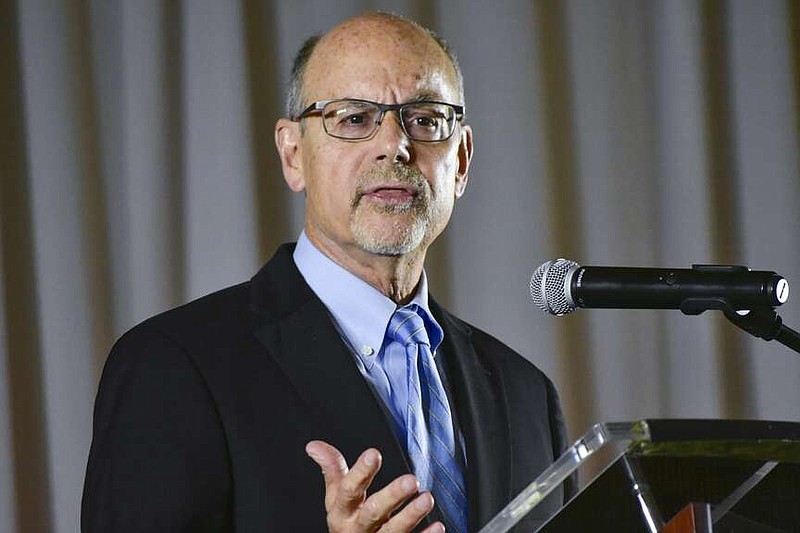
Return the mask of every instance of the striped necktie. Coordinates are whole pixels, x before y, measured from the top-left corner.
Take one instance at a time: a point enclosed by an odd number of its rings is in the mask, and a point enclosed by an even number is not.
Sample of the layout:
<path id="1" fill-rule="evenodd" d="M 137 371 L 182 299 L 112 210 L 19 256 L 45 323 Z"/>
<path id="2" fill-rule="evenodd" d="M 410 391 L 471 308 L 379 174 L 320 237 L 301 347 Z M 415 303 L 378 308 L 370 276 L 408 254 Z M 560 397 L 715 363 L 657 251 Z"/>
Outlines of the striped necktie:
<path id="1" fill-rule="evenodd" d="M 388 338 L 404 346 L 407 359 L 407 371 L 408 403 L 405 414 L 406 447 L 422 492 L 430 489 L 441 512 L 447 531 L 465 533 L 467 529 L 467 500 L 463 477 L 455 457 L 455 441 L 450 407 L 439 375 L 436 369 L 428 335 L 422 317 L 418 314 L 416 305 L 398 308 L 391 318 L 387 334 Z"/>

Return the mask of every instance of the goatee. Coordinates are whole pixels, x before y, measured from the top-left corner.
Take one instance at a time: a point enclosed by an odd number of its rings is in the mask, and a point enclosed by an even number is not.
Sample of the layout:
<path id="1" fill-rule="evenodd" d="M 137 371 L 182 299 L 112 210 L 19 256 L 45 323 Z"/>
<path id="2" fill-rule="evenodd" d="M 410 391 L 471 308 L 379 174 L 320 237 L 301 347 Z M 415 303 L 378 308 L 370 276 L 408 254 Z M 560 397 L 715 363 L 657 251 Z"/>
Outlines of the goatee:
<path id="1" fill-rule="evenodd" d="M 425 237 L 430 221 L 431 189 L 425 177 L 418 169 L 402 164 L 394 164 L 390 166 L 377 166 L 359 176 L 354 197 L 351 203 L 351 231 L 356 242 L 363 250 L 377 255 L 392 256 L 404 255 L 419 247 Z M 418 192 L 406 202 L 386 205 L 365 205 L 362 201 L 365 192 L 376 183 L 390 184 L 412 188 Z M 396 216 L 389 227 L 370 224 L 369 216 L 376 211 L 391 217 Z"/>

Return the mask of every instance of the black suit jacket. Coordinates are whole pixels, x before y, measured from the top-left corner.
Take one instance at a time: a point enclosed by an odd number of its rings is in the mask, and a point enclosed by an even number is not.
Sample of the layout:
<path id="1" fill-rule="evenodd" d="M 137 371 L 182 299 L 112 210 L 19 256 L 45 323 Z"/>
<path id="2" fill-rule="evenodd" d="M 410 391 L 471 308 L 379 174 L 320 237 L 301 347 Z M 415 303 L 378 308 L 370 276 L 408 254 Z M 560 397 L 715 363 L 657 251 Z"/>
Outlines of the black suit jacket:
<path id="1" fill-rule="evenodd" d="M 350 465 L 368 446 L 380 449 L 384 463 L 372 487 L 380 488 L 411 469 L 379 401 L 359 372 L 325 308 L 301 277 L 292 260 L 292 245 L 284 245 L 251 281 L 223 290 L 145 321 L 124 335 L 114 347 L 105 366 L 95 406 L 94 431 L 83 496 L 81 525 L 84 531 L 325 531 L 324 486 L 319 468 L 304 452 L 305 443 L 313 439 L 327 440 L 342 451 Z M 564 426 L 555 388 L 543 373 L 496 339 L 454 317 L 432 301 L 431 310 L 445 331 L 444 351 L 452 400 L 466 445 L 470 530 L 478 530 L 565 448 Z M 543 507 L 558 505 L 564 494 L 553 494 Z"/>

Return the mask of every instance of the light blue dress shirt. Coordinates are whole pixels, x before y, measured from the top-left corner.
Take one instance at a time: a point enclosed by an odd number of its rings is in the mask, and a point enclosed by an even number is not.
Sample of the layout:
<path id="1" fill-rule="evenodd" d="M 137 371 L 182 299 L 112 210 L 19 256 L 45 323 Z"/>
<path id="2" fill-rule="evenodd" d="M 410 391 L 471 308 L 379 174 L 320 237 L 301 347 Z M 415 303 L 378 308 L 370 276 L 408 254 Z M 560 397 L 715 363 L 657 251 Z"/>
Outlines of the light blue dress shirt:
<path id="1" fill-rule="evenodd" d="M 387 370 L 390 366 L 395 375 L 405 375 L 407 366 L 405 350 L 395 342 L 387 349 L 385 342 L 385 334 L 391 317 L 395 311 L 396 304 L 376 289 L 342 267 L 318 250 L 302 231 L 293 256 L 296 265 L 307 283 L 328 309 L 342 337 L 351 349 L 359 370 L 380 397 L 393 417 L 397 434 L 404 435 L 405 419 L 404 407 L 407 403 L 408 392 L 405 384 L 393 388 L 387 376 Z M 428 303 L 427 279 L 423 270 L 420 283 L 411 304 L 416 304 L 427 314 L 424 318 L 434 356 L 443 338 L 442 330 L 431 314 Z"/>

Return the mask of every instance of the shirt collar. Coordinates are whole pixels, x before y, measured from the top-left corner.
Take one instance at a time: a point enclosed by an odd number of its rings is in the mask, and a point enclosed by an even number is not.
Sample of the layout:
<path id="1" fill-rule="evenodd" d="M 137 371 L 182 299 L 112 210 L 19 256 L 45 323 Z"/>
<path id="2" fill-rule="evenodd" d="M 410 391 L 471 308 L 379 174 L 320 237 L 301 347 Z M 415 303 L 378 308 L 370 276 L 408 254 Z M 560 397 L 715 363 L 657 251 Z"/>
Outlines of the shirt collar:
<path id="1" fill-rule="evenodd" d="M 373 364 L 380 349 L 391 317 L 397 307 L 395 303 L 376 289 L 339 265 L 323 253 L 311 242 L 303 231 L 300 235 L 293 256 L 295 263 L 304 279 L 330 312 L 347 340 L 368 368 Z M 443 337 L 442 330 L 436 322 L 429 308 L 426 274 L 423 270 L 420 282 L 414 298 L 408 305 L 416 305 L 421 309 L 434 353 Z"/>

